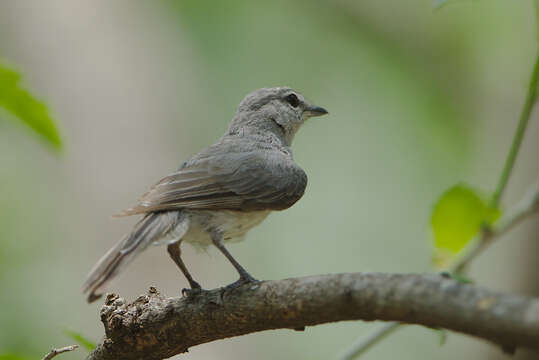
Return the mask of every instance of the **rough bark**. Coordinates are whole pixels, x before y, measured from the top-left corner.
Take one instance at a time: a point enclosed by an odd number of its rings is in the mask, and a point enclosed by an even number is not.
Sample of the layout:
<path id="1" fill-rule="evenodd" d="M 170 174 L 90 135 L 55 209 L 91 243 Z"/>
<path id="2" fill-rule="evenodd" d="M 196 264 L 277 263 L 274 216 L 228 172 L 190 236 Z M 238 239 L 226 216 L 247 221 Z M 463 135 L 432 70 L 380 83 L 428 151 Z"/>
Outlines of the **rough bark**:
<path id="1" fill-rule="evenodd" d="M 539 350 L 539 299 L 500 293 L 467 284 L 463 284 L 439 275 L 423 274 L 346 273 L 342 274 L 314 276 L 249 284 L 233 289 L 217 289 L 182 298 L 165 298 L 152 288 L 149 293 L 128 304 L 116 295 L 109 295 L 101 311 L 101 318 L 105 327 L 105 337 L 87 359 L 162 359 L 187 351 L 190 347 L 220 339 L 266 330 L 284 328 L 302 330 L 306 326 L 346 320 L 375 320 L 396 321 L 452 330 L 482 338 L 500 345 L 505 349 L 524 347 Z"/>

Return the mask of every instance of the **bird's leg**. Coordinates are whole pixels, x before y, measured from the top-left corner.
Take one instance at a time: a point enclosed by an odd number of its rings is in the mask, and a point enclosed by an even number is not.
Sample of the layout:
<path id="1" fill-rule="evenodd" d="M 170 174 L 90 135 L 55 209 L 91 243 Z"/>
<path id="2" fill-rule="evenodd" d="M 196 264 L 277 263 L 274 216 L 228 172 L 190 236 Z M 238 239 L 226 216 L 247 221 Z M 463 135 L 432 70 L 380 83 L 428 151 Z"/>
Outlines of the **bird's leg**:
<path id="1" fill-rule="evenodd" d="M 201 290 L 201 286 L 195 281 L 187 269 L 187 268 L 181 258 L 181 252 L 178 241 L 168 245 L 167 249 L 170 256 L 180 269 L 184 275 L 187 279 L 192 290 Z M 183 289 L 181 293 L 190 292 L 186 289 Z"/>
<path id="2" fill-rule="evenodd" d="M 231 263 L 239 273 L 240 279 L 234 283 L 229 285 L 229 287 L 235 287 L 240 285 L 244 283 L 254 282 L 258 281 L 249 274 L 234 258 L 223 245 L 223 237 L 222 233 L 218 232 L 211 232 L 211 238 L 213 243 L 223 254 Z"/>

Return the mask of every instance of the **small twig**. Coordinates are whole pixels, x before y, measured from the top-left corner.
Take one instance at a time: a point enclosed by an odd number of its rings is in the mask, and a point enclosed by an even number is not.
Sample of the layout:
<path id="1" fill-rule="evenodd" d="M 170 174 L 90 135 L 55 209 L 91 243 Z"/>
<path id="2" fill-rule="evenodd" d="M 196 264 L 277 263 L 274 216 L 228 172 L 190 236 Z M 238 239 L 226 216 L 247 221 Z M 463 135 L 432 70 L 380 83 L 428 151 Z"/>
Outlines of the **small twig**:
<path id="1" fill-rule="evenodd" d="M 450 272 L 463 273 L 470 263 L 492 243 L 527 217 L 539 211 L 539 181 L 530 188 L 530 189 L 521 201 L 512 208 L 497 222 L 489 228 L 485 228 L 480 234 L 479 239 L 471 242 L 471 247 L 463 252 L 463 255 L 453 263 Z"/>
<path id="2" fill-rule="evenodd" d="M 380 325 L 376 328 L 370 333 L 363 337 L 359 339 L 348 349 L 342 353 L 336 358 L 339 360 L 350 360 L 355 358 L 363 353 L 378 342 L 398 328 L 402 324 L 397 322 L 388 322 Z"/>
<path id="3" fill-rule="evenodd" d="M 491 210 L 497 208 L 504 190 L 507 184 L 516 160 L 530 116 L 534 104 L 539 75 L 539 51 L 535 60 L 535 61 L 527 92 L 525 101 L 519 120 L 516 132 L 508 155 L 497 187 L 491 201 L 490 206 Z"/>
<path id="4" fill-rule="evenodd" d="M 53 348 L 42 360 L 49 360 L 62 353 L 72 351 L 78 348 L 80 346 L 78 345 L 70 345 L 72 346 L 68 346 L 56 349 L 57 348 Z"/>
<path id="5" fill-rule="evenodd" d="M 534 106 L 539 78 L 539 49 L 537 53 L 531 76 L 529 82 L 525 100 L 519 119 L 519 121 L 515 135 L 501 175 L 496 189 L 490 203 L 490 208 L 495 209 L 497 208 L 504 190 L 507 184 L 516 160 L 531 113 Z M 535 17 L 536 25 L 536 34 L 539 41 L 539 0 L 534 0 Z"/>
<path id="6" fill-rule="evenodd" d="M 520 202 L 519 202 L 509 210 L 505 216 L 493 225 L 492 230 L 499 236 L 507 232 L 524 219 L 530 215 L 539 211 L 539 180 L 533 185 L 531 186 Z"/>

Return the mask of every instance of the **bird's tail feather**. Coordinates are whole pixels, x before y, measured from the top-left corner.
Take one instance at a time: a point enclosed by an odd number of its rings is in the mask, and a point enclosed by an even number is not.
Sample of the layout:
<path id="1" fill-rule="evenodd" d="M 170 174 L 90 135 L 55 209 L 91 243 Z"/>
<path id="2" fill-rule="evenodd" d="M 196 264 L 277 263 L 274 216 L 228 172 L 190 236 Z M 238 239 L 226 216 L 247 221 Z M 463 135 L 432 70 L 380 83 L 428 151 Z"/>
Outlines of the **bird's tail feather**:
<path id="1" fill-rule="evenodd" d="M 180 212 L 174 211 L 175 212 L 153 213 L 148 214 L 137 223 L 131 233 L 126 236 L 103 256 L 92 269 L 88 275 L 83 287 L 83 292 L 88 294 L 87 301 L 92 302 L 100 298 L 102 294 L 104 286 L 114 277 L 141 252 L 154 242 L 159 240 L 171 233 L 175 233 L 174 230 L 180 219 Z"/>

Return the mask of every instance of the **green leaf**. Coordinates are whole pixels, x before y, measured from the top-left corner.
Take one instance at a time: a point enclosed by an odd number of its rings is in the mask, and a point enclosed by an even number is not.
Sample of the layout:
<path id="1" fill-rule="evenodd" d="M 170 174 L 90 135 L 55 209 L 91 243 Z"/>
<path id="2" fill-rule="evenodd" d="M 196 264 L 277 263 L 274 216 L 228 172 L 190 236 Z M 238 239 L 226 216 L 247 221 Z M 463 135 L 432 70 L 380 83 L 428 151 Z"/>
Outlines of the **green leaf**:
<path id="1" fill-rule="evenodd" d="M 28 358 L 13 354 L 0 354 L 0 360 L 28 360 Z"/>
<path id="2" fill-rule="evenodd" d="M 95 342 L 92 341 L 83 336 L 79 333 L 73 331 L 67 330 L 65 332 L 67 336 L 79 343 L 79 344 L 85 348 L 90 351 L 92 351 L 96 346 Z"/>
<path id="3" fill-rule="evenodd" d="M 56 149 L 61 149 L 61 141 L 54 123 L 48 112 L 47 107 L 41 102 L 36 99 L 28 92 L 20 87 L 20 75 L 17 73 L 0 65 L 0 106 L 27 125 L 43 138 Z"/>
<path id="4" fill-rule="evenodd" d="M 474 236 L 478 234 L 483 224 L 490 225 L 501 215 L 499 209 L 489 210 L 487 198 L 474 189 L 465 185 L 460 184 L 452 187 L 442 195 L 435 205 L 431 217 L 431 225 L 433 233 L 435 249 L 434 260 L 435 265 L 439 268 L 447 268 L 451 262 L 460 251 L 467 246 Z"/>

